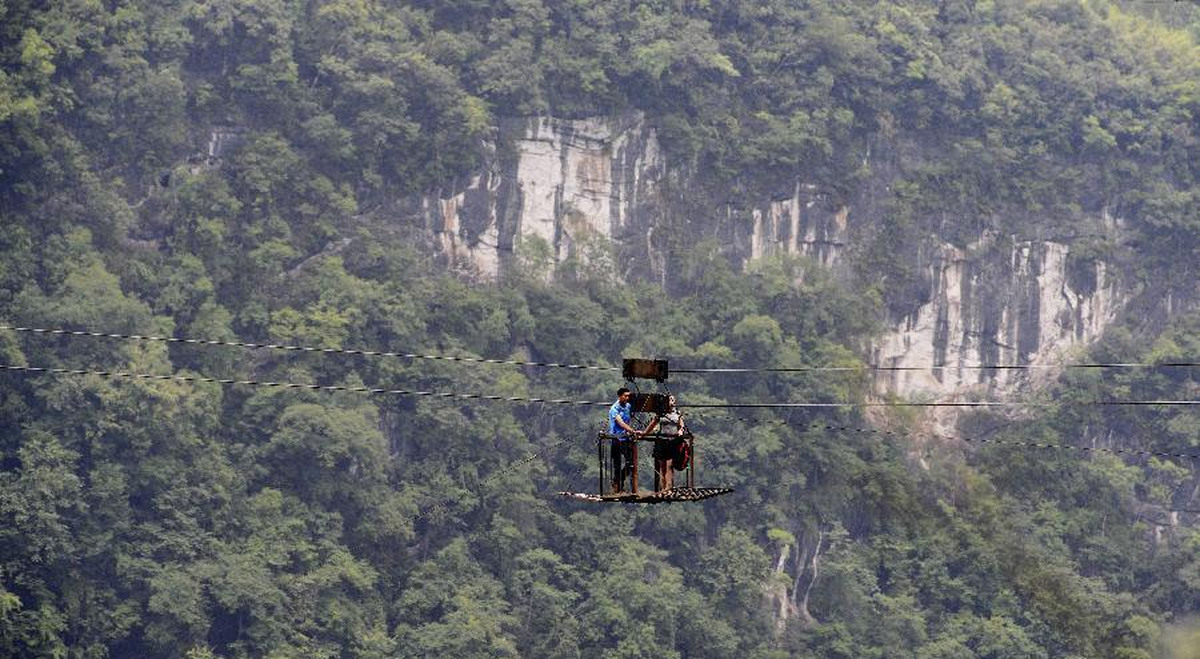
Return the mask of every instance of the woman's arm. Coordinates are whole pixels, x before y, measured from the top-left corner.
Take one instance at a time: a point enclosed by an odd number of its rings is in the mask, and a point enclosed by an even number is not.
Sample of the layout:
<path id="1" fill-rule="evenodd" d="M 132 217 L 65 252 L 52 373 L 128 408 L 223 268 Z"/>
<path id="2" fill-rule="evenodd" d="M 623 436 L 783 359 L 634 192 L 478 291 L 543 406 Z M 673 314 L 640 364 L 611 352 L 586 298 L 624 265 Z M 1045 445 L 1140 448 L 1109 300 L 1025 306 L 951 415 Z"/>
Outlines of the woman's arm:
<path id="1" fill-rule="evenodd" d="M 643 432 L 643 435 L 647 435 L 653 432 L 659 423 L 660 417 L 656 415 L 651 421 Z"/>

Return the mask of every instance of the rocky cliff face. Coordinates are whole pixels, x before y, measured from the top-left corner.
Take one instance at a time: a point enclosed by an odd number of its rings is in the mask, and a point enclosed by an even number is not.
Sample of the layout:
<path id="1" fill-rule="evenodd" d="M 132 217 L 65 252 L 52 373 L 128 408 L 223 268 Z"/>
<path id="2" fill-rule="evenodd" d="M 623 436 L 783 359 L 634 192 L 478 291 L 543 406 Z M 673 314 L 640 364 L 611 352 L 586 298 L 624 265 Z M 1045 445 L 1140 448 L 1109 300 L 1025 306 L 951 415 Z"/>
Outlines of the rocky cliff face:
<path id="1" fill-rule="evenodd" d="M 1072 349 L 1093 342 L 1115 318 L 1126 300 L 1103 262 L 1086 263 L 1072 268 L 1069 245 L 1050 241 L 1010 241 L 1002 246 L 990 235 L 966 250 L 943 244 L 926 269 L 931 286 L 929 300 L 892 327 L 874 346 L 871 363 L 903 369 L 881 373 L 878 383 L 882 389 L 911 395 L 920 392 L 942 398 L 980 389 L 1008 389 L 1017 382 L 1043 380 L 1054 371 L 1039 368 L 1020 370 L 1002 368 L 1008 366 L 1061 363 Z M 933 370 L 921 368 L 931 365 L 943 366 Z"/>
<path id="2" fill-rule="evenodd" d="M 870 231 L 878 213 L 865 192 L 847 204 L 835 204 L 814 185 L 797 180 L 789 194 L 744 205 L 696 201 L 705 197 L 688 191 L 687 176 L 673 170 L 662 153 L 654 130 L 637 114 L 616 119 L 562 120 L 544 118 L 508 121 L 500 126 L 483 170 L 455 188 L 420 200 L 409 212 L 417 215 L 448 261 L 484 280 L 500 276 L 512 259 L 538 250 L 560 263 L 573 258 L 587 261 L 590 246 L 612 246 L 623 276 L 647 276 L 667 283 L 667 232 L 687 233 L 686 244 L 712 238 L 724 245 L 731 259 L 742 263 L 778 253 L 804 255 L 830 268 L 847 269 L 848 251 Z M 897 246 L 896 258 L 913 260 L 926 290 L 879 340 L 870 354 L 872 363 L 902 368 L 942 365 L 938 370 L 888 371 L 876 384 L 883 390 L 906 396 L 924 393 L 941 399 L 980 389 L 1009 388 L 1046 371 L 987 368 L 1059 361 L 1068 352 L 1097 338 L 1127 301 L 1106 263 L 1073 263 L 1070 242 L 984 235 L 973 245 L 959 249 L 932 236 L 924 246 Z M 887 182 L 877 180 L 866 187 L 882 188 Z"/>
<path id="3" fill-rule="evenodd" d="M 639 239 L 649 241 L 664 212 L 658 188 L 667 172 L 654 131 L 637 116 L 622 119 L 566 121 L 543 118 L 503 122 L 483 171 L 454 191 L 421 200 L 420 214 L 426 227 L 455 267 L 471 271 L 484 278 L 496 278 L 514 255 L 547 248 L 556 262 L 586 257 L 586 246 L 610 243 L 622 246 Z M 645 245 L 640 252 L 653 254 Z"/>

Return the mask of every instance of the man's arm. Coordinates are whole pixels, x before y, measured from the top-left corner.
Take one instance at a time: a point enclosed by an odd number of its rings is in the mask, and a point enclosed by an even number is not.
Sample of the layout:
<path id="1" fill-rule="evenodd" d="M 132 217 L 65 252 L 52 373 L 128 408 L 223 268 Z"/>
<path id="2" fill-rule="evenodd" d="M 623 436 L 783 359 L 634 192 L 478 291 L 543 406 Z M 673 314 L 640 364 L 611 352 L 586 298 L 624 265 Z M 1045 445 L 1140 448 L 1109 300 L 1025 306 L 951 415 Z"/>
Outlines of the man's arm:
<path id="1" fill-rule="evenodd" d="M 638 434 L 638 431 L 633 428 L 630 424 L 626 423 L 622 417 L 618 415 L 615 418 L 616 423 L 622 428 L 628 432 L 634 434 Z"/>
<path id="2" fill-rule="evenodd" d="M 632 435 L 637 435 L 637 431 L 633 429 L 635 427 L 625 423 L 625 419 L 619 414 L 615 414 L 612 419 L 617 422 L 617 425 L 621 427 L 625 432 L 629 432 Z"/>

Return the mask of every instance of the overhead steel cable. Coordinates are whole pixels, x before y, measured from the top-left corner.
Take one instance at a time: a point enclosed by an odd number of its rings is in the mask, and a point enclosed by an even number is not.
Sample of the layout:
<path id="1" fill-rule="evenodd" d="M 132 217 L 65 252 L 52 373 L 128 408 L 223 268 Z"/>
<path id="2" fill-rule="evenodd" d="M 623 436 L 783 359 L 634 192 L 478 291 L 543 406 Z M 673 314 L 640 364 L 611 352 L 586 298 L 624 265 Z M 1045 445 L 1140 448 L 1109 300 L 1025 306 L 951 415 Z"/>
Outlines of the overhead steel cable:
<path id="1" fill-rule="evenodd" d="M 475 393 L 442 392 L 419 390 L 378 388 L 362 386 L 326 385 L 272 381 L 227 379 L 202 376 L 167 374 L 150 374 L 111 370 L 73 369 L 0 364 L 0 370 L 19 372 L 82 376 L 89 375 L 111 378 L 158 381 L 175 381 L 193 383 L 209 383 L 294 389 L 451 399 L 580 406 L 610 406 L 612 401 L 598 401 L 491 395 Z M 749 408 L 844 408 L 867 407 L 1041 407 L 1063 404 L 1083 406 L 1108 405 L 1163 406 L 1200 405 L 1200 400 L 1101 400 L 1103 401 L 1023 402 L 968 401 L 962 402 L 860 402 L 854 403 L 808 402 L 754 403 L 720 403 L 679 405 L 680 409 Z"/>
<path id="2" fill-rule="evenodd" d="M 503 365 L 564 368 L 573 370 L 620 371 L 621 367 L 513 360 L 387 351 L 347 348 L 323 348 L 283 344 L 270 344 L 148 335 L 99 332 L 94 331 L 0 325 L 0 330 L 38 334 L 170 343 L 194 345 L 234 347 L 249 349 L 264 349 L 310 353 L 387 357 L 415 360 L 431 360 Z"/>
<path id="3" fill-rule="evenodd" d="M 1070 445 L 985 438 L 975 438 L 927 433 L 883 430 L 850 426 L 841 426 L 828 423 L 813 423 L 797 426 L 803 428 L 897 437 L 911 437 L 924 436 L 977 444 L 987 444 L 1028 448 L 1093 452 L 1150 457 L 1164 457 L 1190 459 L 1200 459 L 1200 454 L 1172 453 L 1174 452 Z M 785 420 L 760 420 L 722 415 L 702 416 L 701 420 L 717 418 L 749 423 L 786 425 L 793 426 L 797 425 Z"/>
<path id="4" fill-rule="evenodd" d="M 0 369 L 12 372 L 104 377 L 156 381 L 174 381 L 190 383 L 212 383 L 224 385 L 239 385 L 384 395 L 419 396 L 448 399 L 591 406 L 609 406 L 609 401 L 595 401 L 488 395 L 378 388 L 361 386 L 323 385 L 274 381 L 242 380 L 183 375 L 149 374 L 120 371 L 57 368 L 0 364 Z M 1114 449 L 1000 440 L 950 437 L 961 441 L 1044 449 L 1070 449 L 1095 452 L 1106 452 L 1121 455 L 1137 455 L 1184 458 L 1200 458 L 1196 455 L 1126 449 Z M 500 476 L 534 460 L 548 452 L 569 442 L 571 438 L 566 438 L 498 470 L 479 483 L 482 488 Z M 811 407 L 896 406 L 896 403 L 867 403 L 849 404 L 827 403 L 786 403 L 787 407 Z M 1075 404 L 1200 404 L 1200 401 L 1080 401 Z M 909 434 L 825 424 L 813 424 L 809 427 L 837 430 L 900 436 Z M 414 522 L 446 506 L 444 501 L 411 517 Z M 696 408 L 745 407 L 745 404 L 705 404 L 690 406 Z M 913 406 L 930 405 L 930 403 L 909 403 Z"/>
<path id="5" fill-rule="evenodd" d="M 324 354 L 335 354 L 499 365 L 556 368 L 609 372 L 620 372 L 622 367 L 614 366 L 500 359 L 349 348 L 337 348 L 205 339 L 48 328 L 29 327 L 0 324 L 0 330 L 38 334 L 138 341 L 146 341 L 205 346 L 217 346 Z M 877 365 L 843 366 L 671 368 L 671 374 L 735 374 L 768 373 L 847 372 L 913 372 L 950 369 L 977 370 L 1086 369 L 1179 368 L 1200 367 L 1200 361 L 1184 361 L 1168 362 L 1140 362 L 986 365 L 883 366 Z"/>
<path id="6" fill-rule="evenodd" d="M 828 408 L 855 407 L 963 407 L 967 408 L 1008 407 L 1047 407 L 1059 405 L 1116 406 L 1181 406 L 1200 405 L 1200 400 L 1089 400 L 1087 401 L 1027 401 L 1023 402 L 1003 401 L 988 401 L 876 402 L 843 403 L 831 402 L 818 403 L 814 402 L 735 403 L 690 404 L 678 405 L 680 409 L 740 408 L 745 409 Z"/>
<path id="7" fill-rule="evenodd" d="M 185 375 L 136 373 L 132 372 L 23 366 L 0 364 L 0 370 L 63 375 L 91 375 L 109 378 L 157 381 L 174 381 L 192 383 L 214 383 L 224 385 L 241 385 L 273 388 L 296 389 L 403 396 L 424 397 L 448 399 L 587 406 L 606 406 L 612 403 L 607 401 L 596 401 L 489 395 L 483 394 L 378 388 L 362 386 L 328 385 L 271 381 L 228 379 Z"/>
<path id="8" fill-rule="evenodd" d="M 1152 362 L 1148 363 L 1134 362 L 1044 364 L 1040 363 L 1005 365 L 939 365 L 917 366 L 888 366 L 870 365 L 837 367 L 826 366 L 773 367 L 751 368 L 732 367 L 726 368 L 671 368 L 671 374 L 694 374 L 793 373 L 816 372 L 904 372 L 952 369 L 971 370 L 1023 370 L 1046 369 L 1091 369 L 1176 368 L 1200 367 L 1200 362 L 1182 361 L 1180 362 Z"/>

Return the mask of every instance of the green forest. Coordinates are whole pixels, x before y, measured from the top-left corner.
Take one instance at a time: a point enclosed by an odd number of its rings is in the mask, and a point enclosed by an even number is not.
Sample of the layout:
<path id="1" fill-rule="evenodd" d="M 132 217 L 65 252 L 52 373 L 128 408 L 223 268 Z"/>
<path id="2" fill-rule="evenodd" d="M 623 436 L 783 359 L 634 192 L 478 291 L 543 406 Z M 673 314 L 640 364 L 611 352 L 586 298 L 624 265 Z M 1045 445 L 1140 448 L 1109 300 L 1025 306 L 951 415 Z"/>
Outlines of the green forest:
<path id="1" fill-rule="evenodd" d="M 1139 297 L 1081 361 L 1164 364 L 1200 359 L 1200 8 L 1185 2 L 970 0 L 665 0 L 163 0 L 0 0 L 0 325 L 460 357 L 453 361 L 0 331 L 0 635 L 0 655 L 14 657 L 358 658 L 399 657 L 1093 659 L 1194 659 L 1200 655 L 1200 457 L 1200 432 L 1197 406 L 1093 406 L 1089 400 L 1200 400 L 1197 368 L 1069 369 L 1020 408 L 970 412 L 955 439 L 929 434 L 915 408 L 863 408 L 871 389 L 866 352 L 913 281 L 887 254 L 954 216 L 945 239 L 965 243 L 985 229 L 1070 231 L 1103 212 L 1124 219 L 1132 238 L 1123 246 L 1095 239 L 1080 254 L 1115 261 Z M 477 166 L 492 130 L 503 118 L 608 116 L 643 111 L 678 168 L 726 198 L 773 190 L 801 175 L 846 196 L 871 174 L 860 155 L 879 140 L 920 145 L 927 151 L 898 174 L 878 241 L 862 247 L 850 282 L 801 257 L 770 257 L 738 269 L 715 241 L 681 241 L 667 291 L 654 281 L 621 281 L 608 260 L 560 265 L 521 254 L 498 281 L 481 285 L 443 269 L 417 228 L 384 221 L 390 204 L 438 189 Z M 219 379 L 611 402 L 621 382 L 618 372 L 485 364 L 480 359 L 618 366 L 632 356 L 670 356 L 673 367 L 844 367 L 847 371 L 672 376 L 670 382 L 698 439 L 700 484 L 736 488 L 705 503 L 589 506 L 555 494 L 595 486 L 595 438 L 606 408 L 215 383 Z M 838 406 L 787 410 L 687 410 L 691 404 L 801 400 Z M 216 165 L 203 156 L 213 128 L 239 128 L 240 144 Z M 161 380 L 102 375 L 115 372 L 172 376 Z"/>

